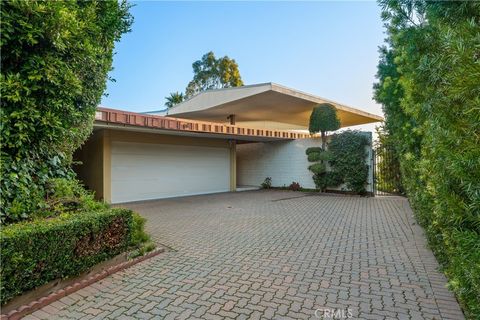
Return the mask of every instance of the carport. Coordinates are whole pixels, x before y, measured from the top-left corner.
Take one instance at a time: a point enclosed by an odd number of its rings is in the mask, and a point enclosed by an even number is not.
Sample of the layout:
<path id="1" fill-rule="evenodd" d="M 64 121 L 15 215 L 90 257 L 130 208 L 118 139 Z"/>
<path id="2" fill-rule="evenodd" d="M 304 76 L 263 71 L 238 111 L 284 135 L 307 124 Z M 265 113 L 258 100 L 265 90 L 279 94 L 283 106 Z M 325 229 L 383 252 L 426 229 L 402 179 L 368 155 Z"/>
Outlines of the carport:
<path id="1" fill-rule="evenodd" d="M 168 112 L 136 113 L 113 109 L 99 108 L 96 115 L 93 134 L 74 157 L 83 163 L 75 168 L 79 177 L 89 189 L 94 190 L 97 197 L 111 203 L 118 203 L 220 192 L 235 191 L 238 182 L 242 185 L 258 185 L 269 175 L 275 186 L 289 185 L 292 181 L 299 181 L 305 187 L 314 187 L 305 154 L 305 148 L 321 145 L 320 139 L 307 132 L 309 116 L 314 106 L 320 103 L 330 103 L 335 107 L 342 127 L 382 121 L 381 117 L 327 99 L 272 83 L 254 85 L 205 91 L 171 108 Z"/>
<path id="2" fill-rule="evenodd" d="M 96 197 L 110 203 L 119 203 L 164 198 L 232 191 L 236 191 L 236 142 L 265 142 L 290 140 L 310 137 L 306 134 L 275 130 L 253 129 L 235 126 L 134 113 L 104 108 L 98 108 L 93 133 L 82 148 L 76 152 L 75 160 L 82 162 L 74 168 L 80 179 L 88 189 L 95 191 Z"/>

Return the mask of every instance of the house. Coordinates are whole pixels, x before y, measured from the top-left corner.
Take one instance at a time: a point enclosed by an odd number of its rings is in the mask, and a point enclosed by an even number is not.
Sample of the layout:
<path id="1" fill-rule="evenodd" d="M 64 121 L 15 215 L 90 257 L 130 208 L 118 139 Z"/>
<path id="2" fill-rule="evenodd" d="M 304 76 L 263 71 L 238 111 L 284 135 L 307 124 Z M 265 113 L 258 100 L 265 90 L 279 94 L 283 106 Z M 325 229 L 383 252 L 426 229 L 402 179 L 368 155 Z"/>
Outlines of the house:
<path id="1" fill-rule="evenodd" d="M 316 104 L 327 102 L 336 107 L 342 127 L 383 121 L 381 117 L 309 94 L 272 83 L 266 83 L 233 88 L 211 90 L 201 93 L 163 113 L 135 113 L 99 107 L 96 113 L 93 133 L 74 157 L 83 164 L 76 167 L 77 174 L 87 187 L 95 191 L 97 197 L 111 203 L 115 203 L 231 191 L 236 191 L 238 186 L 258 186 L 267 177 L 271 177 L 274 186 L 288 185 L 293 181 L 298 181 L 303 187 L 314 188 L 305 153 L 305 148 L 321 145 L 320 137 L 312 137 L 307 131 L 310 113 Z"/>

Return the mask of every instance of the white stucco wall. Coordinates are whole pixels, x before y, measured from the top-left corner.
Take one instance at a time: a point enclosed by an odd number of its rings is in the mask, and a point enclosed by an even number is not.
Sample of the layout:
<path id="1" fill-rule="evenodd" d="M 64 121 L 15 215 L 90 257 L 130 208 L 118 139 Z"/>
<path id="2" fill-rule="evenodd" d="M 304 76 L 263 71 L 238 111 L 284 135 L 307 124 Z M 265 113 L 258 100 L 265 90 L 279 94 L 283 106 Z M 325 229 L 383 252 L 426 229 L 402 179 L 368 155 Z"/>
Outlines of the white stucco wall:
<path id="1" fill-rule="evenodd" d="M 288 186 L 294 181 L 299 183 L 303 188 L 315 188 L 311 173 L 307 167 L 312 164 L 307 160 L 306 149 L 310 147 L 317 147 L 321 146 L 321 138 L 311 138 L 286 141 L 240 144 L 237 145 L 237 185 L 252 186 L 259 186 L 267 176 L 272 178 L 272 186 L 279 187 L 284 186 Z M 368 146 L 368 154 L 366 160 L 369 166 L 369 175 L 367 189 L 368 192 L 373 191 L 372 154 L 371 146 Z M 371 132 L 364 132 L 371 139 Z M 338 189 L 342 189 L 341 185 Z"/>

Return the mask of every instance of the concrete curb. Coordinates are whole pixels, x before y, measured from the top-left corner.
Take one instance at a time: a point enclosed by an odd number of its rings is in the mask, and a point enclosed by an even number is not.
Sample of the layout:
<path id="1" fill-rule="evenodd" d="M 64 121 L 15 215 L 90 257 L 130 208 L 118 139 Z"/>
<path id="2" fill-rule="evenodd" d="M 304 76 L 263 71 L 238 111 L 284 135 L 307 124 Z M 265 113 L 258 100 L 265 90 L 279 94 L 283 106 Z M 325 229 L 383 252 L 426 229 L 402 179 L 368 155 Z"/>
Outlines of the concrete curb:
<path id="1" fill-rule="evenodd" d="M 115 265 L 103 271 L 93 275 L 87 278 L 74 283 L 74 284 L 52 293 L 47 296 L 42 297 L 38 299 L 9 312 L 8 314 L 0 314 L 0 320 L 15 320 L 20 319 L 25 316 L 32 313 L 37 310 L 42 308 L 49 304 L 83 288 L 103 279 L 108 276 L 146 260 L 164 252 L 165 248 L 159 248 L 157 249 L 137 258 Z"/>

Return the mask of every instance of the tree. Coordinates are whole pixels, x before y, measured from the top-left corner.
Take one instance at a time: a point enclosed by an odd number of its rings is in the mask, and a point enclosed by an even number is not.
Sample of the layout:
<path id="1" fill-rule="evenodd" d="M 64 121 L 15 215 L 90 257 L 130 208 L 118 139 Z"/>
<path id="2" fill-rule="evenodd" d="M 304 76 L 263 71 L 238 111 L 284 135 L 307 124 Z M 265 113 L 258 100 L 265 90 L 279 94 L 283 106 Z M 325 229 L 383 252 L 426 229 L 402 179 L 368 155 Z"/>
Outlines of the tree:
<path id="1" fill-rule="evenodd" d="M 314 107 L 310 117 L 309 128 L 310 134 L 321 132 L 322 144 L 322 149 L 325 150 L 326 144 L 326 131 L 334 131 L 340 128 L 340 120 L 338 119 L 335 107 L 332 104 L 324 103 Z"/>
<path id="2" fill-rule="evenodd" d="M 177 91 L 177 92 L 170 93 L 170 96 L 166 97 L 165 96 L 166 101 L 165 106 L 168 108 L 170 108 L 184 101 L 184 97 L 185 98 L 183 93 Z"/>
<path id="3" fill-rule="evenodd" d="M 4 1 L 1 7 L 1 93 L 0 115 L 1 149 L 1 221 L 16 221 L 27 218 L 34 212 L 42 207 L 49 181 L 54 178 L 63 177 L 73 178 L 70 166 L 73 153 L 91 133 L 96 108 L 106 87 L 107 73 L 111 70 L 114 42 L 119 40 L 122 34 L 129 31 L 132 21 L 126 1 L 109 0 L 102 1 Z"/>
<path id="4" fill-rule="evenodd" d="M 227 55 L 217 60 L 213 52 L 209 52 L 202 56 L 201 60 L 195 61 L 192 65 L 194 73 L 193 80 L 189 82 L 188 87 L 187 85 L 185 96 L 188 98 L 200 92 L 211 89 L 234 87 L 243 86 L 243 82 L 241 78 L 237 63 L 234 59 L 230 59 Z"/>

